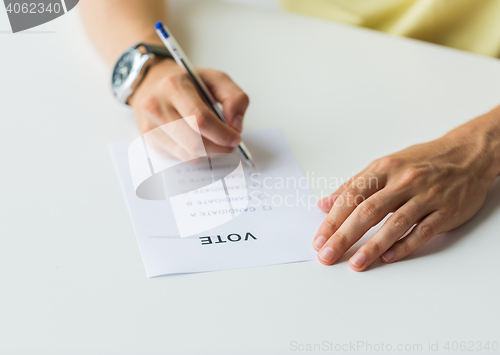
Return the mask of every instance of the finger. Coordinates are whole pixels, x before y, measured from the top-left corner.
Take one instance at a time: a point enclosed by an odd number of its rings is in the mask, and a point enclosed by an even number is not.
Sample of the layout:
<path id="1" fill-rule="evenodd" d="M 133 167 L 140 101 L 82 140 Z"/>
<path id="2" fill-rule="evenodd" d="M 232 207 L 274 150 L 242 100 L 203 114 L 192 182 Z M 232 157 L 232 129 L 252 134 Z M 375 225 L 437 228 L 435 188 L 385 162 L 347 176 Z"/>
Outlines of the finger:
<path id="1" fill-rule="evenodd" d="M 443 224 L 444 220 L 439 211 L 437 211 L 430 214 L 419 223 L 415 227 L 407 236 L 398 241 L 381 256 L 381 261 L 387 263 L 391 263 L 399 260 L 409 255 L 433 237 L 445 231 Z"/>
<path id="2" fill-rule="evenodd" d="M 166 110 L 171 111 L 168 115 L 176 120 L 160 127 L 164 132 L 167 135 L 177 144 L 194 158 L 202 157 L 206 156 L 206 152 L 202 137 L 199 131 L 196 131 L 190 127 L 197 119 L 193 116 L 185 118 L 181 118 L 177 112 L 171 107 L 170 108 L 166 108 Z"/>
<path id="3" fill-rule="evenodd" d="M 327 213 L 330 211 L 338 197 L 340 196 L 340 193 L 344 190 L 343 188 L 338 190 L 340 190 L 318 201 L 317 205 L 323 212 Z"/>
<path id="4" fill-rule="evenodd" d="M 147 146 L 168 157 L 173 157 L 180 160 L 185 162 L 194 159 L 192 155 L 186 151 L 159 128 L 157 128 L 148 132 L 144 136 Z"/>
<path id="5" fill-rule="evenodd" d="M 234 149 L 232 148 L 224 147 L 217 145 L 210 141 L 204 138 L 203 137 L 203 142 L 207 153 L 209 154 L 218 153 L 229 153 Z"/>
<path id="6" fill-rule="evenodd" d="M 180 146 L 183 151 L 182 156 L 187 156 L 191 159 L 204 156 L 206 155 L 201 135 L 190 127 L 187 122 L 190 118 L 182 119 L 175 109 L 172 107 L 160 103 L 152 109 L 149 107 L 144 107 L 143 110 L 144 116 L 155 126 L 170 138 L 169 147 L 173 148 L 172 143 Z M 193 120 L 196 119 L 192 115 Z"/>
<path id="7" fill-rule="evenodd" d="M 239 132 L 222 122 L 213 111 L 201 98 L 198 92 L 192 83 L 188 81 L 180 79 L 176 79 L 177 83 L 172 85 L 177 86 L 167 91 L 171 96 L 171 100 L 174 107 L 181 117 L 196 116 L 197 127 L 202 135 L 217 145 L 234 148 L 237 147 L 241 140 Z"/>
<path id="8" fill-rule="evenodd" d="M 353 177 L 343 184 L 332 194 L 318 201 L 318 206 L 323 212 L 327 213 L 330 211 L 334 204 L 337 199 L 346 188 L 354 181 L 360 176 L 365 173 L 366 169 L 361 172 Z"/>
<path id="9" fill-rule="evenodd" d="M 177 147 L 175 143 L 158 128 L 158 126 L 165 123 L 165 118 L 162 112 L 161 104 L 156 100 L 150 100 L 139 109 L 136 115 L 139 128 L 142 133 L 147 147 L 154 150 L 167 157 L 184 160 L 188 157 L 188 153 L 183 151 Z"/>
<path id="10" fill-rule="evenodd" d="M 159 127 L 169 136 L 173 143 L 178 144 L 188 153 L 192 156 L 191 159 L 205 155 L 205 153 L 230 153 L 233 148 L 224 147 L 217 145 L 206 139 L 200 136 L 199 132 L 194 131 L 187 122 L 189 121 L 190 117 L 183 119 L 181 117 L 173 107 L 158 108 L 159 106 L 154 109 L 147 107 L 143 108 L 143 113 L 151 122 L 150 126 Z M 169 144 L 169 149 L 173 149 L 173 144 Z M 174 122 L 177 124 L 168 124 Z M 169 120 L 169 123 L 164 123 Z M 186 156 L 184 153 L 182 156 Z"/>
<path id="11" fill-rule="evenodd" d="M 383 189 L 372 196 L 362 203 L 354 210 L 340 227 L 326 242 L 318 254 L 318 258 L 324 265 L 330 265 L 334 263 L 371 228 L 383 220 L 392 209 L 403 204 L 405 197 L 400 193 L 386 189 Z"/>
<path id="12" fill-rule="evenodd" d="M 142 104 L 136 111 L 136 115 L 135 116 L 138 127 L 141 133 L 145 133 L 156 128 L 161 125 L 169 121 L 163 116 L 163 111 L 162 106 L 159 101 L 155 99 L 151 99 Z"/>
<path id="13" fill-rule="evenodd" d="M 229 76 L 224 73 L 212 70 L 200 70 L 200 75 L 207 86 L 218 102 L 219 101 L 223 106 L 223 112 L 229 124 L 237 131 L 241 132 L 243 127 L 243 118 L 249 104 L 249 97 L 242 91 L 240 87 L 233 82 Z"/>
<path id="14" fill-rule="evenodd" d="M 318 201 L 318 206 L 323 212 L 328 213 L 332 208 L 334 204 L 337 199 L 352 182 L 353 179 L 350 179 L 350 181 L 345 183 L 336 191 L 330 195 Z"/>
<path id="15" fill-rule="evenodd" d="M 339 197 L 335 199 L 335 202 L 330 211 L 321 225 L 317 232 L 313 242 L 313 247 L 317 250 L 321 249 L 326 242 L 337 230 L 358 205 L 379 190 L 384 183 L 382 176 L 376 176 L 372 174 L 367 174 L 357 178 L 343 190 Z M 373 177 L 376 177 L 377 181 L 375 184 Z"/>
<path id="16" fill-rule="evenodd" d="M 363 271 L 393 245 L 399 239 L 413 227 L 419 220 L 428 215 L 430 211 L 415 199 L 411 199 L 390 216 L 381 228 L 376 232 L 374 236 L 367 241 L 349 260 L 349 264 L 352 269 L 356 271 Z"/>
<path id="17" fill-rule="evenodd" d="M 168 158 L 177 159 L 181 159 L 176 156 L 169 150 L 168 150 L 163 147 L 158 143 L 156 141 L 150 140 L 147 144 L 148 149 L 151 149 L 155 151 Z"/>

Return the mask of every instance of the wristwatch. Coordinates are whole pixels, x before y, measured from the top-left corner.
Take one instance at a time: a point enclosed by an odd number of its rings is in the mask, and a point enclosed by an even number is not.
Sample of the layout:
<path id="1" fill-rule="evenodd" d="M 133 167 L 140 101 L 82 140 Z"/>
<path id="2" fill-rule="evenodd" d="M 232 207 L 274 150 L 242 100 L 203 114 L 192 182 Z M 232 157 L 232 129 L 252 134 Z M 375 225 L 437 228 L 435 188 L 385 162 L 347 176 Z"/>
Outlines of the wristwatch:
<path id="1" fill-rule="evenodd" d="M 127 104 L 128 99 L 135 91 L 145 76 L 150 66 L 160 58 L 173 58 L 168 49 L 164 47 L 140 43 L 135 45 L 124 53 L 118 60 L 113 70 L 111 84 L 114 95 L 120 102 Z"/>

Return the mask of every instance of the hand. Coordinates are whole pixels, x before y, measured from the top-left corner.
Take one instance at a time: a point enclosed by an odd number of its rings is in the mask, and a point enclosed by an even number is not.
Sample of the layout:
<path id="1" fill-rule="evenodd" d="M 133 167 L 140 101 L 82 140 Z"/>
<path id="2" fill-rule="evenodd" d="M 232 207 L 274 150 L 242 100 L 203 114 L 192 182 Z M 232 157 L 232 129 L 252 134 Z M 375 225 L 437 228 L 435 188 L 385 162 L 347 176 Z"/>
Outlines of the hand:
<path id="1" fill-rule="evenodd" d="M 495 149 L 498 153 L 498 120 L 496 120 L 496 137 L 490 133 L 486 134 L 478 133 L 477 122 L 464 125 L 435 141 L 410 147 L 402 151 L 375 161 L 360 173 L 330 196 L 317 203 L 323 211 L 329 213 L 316 235 L 312 245 L 319 251 L 318 258 L 322 264 L 331 265 L 336 261 L 371 228 L 384 219 L 389 213 L 394 212 L 375 235 L 364 244 L 349 260 L 350 267 L 356 271 L 363 271 L 380 256 L 382 262 L 391 263 L 407 256 L 436 235 L 454 229 L 467 221 L 476 214 L 484 202 L 488 189 L 498 174 L 498 160 L 492 152 L 492 142 L 496 142 Z M 401 239 L 411 229 L 410 233 Z"/>
<path id="2" fill-rule="evenodd" d="M 247 96 L 226 74 L 214 70 L 202 69 L 197 69 L 204 82 L 217 100 L 223 104 L 223 110 L 229 126 L 220 121 L 211 108 L 204 102 L 186 71 L 180 67 L 172 60 L 164 60 L 151 66 L 144 80 L 129 100 L 130 105 L 134 108 L 137 124 L 142 134 L 167 123 L 194 115 L 201 134 L 206 151 L 210 153 L 217 152 L 229 152 L 238 145 L 241 140 L 240 134 L 243 126 L 243 117 L 250 101 Z M 153 142 L 148 142 L 157 150 L 169 156 L 188 161 L 199 156 L 200 145 L 199 135 L 187 125 L 180 125 L 175 134 L 170 130 L 154 130 Z"/>

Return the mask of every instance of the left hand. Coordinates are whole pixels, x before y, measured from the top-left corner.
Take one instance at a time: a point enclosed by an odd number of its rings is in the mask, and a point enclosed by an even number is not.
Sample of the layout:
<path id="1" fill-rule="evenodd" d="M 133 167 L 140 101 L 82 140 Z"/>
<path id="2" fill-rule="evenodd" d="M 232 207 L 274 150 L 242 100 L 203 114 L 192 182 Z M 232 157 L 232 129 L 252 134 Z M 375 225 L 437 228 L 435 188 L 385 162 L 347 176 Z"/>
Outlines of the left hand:
<path id="1" fill-rule="evenodd" d="M 391 263 L 407 256 L 436 235 L 453 229 L 466 222 L 476 214 L 484 202 L 488 189 L 498 174 L 496 162 L 491 150 L 491 134 L 482 134 L 469 123 L 432 142 L 416 145 L 373 162 L 365 169 L 333 194 L 317 203 L 324 212 L 329 212 L 314 238 L 313 245 L 319 252 L 318 260 L 328 266 L 334 263 L 371 228 L 384 219 L 389 213 L 394 212 L 375 235 L 364 244 L 349 260 L 350 267 L 356 271 L 363 271 L 379 257 L 386 263 Z M 406 237 L 400 238 L 416 225 Z"/>

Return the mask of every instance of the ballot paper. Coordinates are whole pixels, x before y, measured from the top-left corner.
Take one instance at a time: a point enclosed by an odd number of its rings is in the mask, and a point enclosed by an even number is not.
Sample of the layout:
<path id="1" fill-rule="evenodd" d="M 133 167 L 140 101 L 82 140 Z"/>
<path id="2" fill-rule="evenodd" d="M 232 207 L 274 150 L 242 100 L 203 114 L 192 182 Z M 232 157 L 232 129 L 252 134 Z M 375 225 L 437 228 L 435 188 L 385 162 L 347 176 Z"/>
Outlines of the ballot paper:
<path id="1" fill-rule="evenodd" d="M 244 133 L 242 137 L 254 158 L 255 168 L 247 167 L 236 154 L 208 155 L 212 159 L 205 160 L 201 157 L 195 162 L 181 162 L 150 153 L 149 162 L 154 170 L 151 177 L 146 173 L 131 173 L 135 168 L 134 146 L 129 143 L 112 143 L 109 147 L 127 203 L 148 277 L 173 274 L 201 272 L 259 266 L 312 260 L 317 257 L 312 245 L 314 235 L 325 216 L 316 206 L 316 199 L 307 186 L 307 181 L 292 153 L 281 130 L 273 128 L 252 130 Z M 150 182 L 148 188 L 142 180 Z"/>

